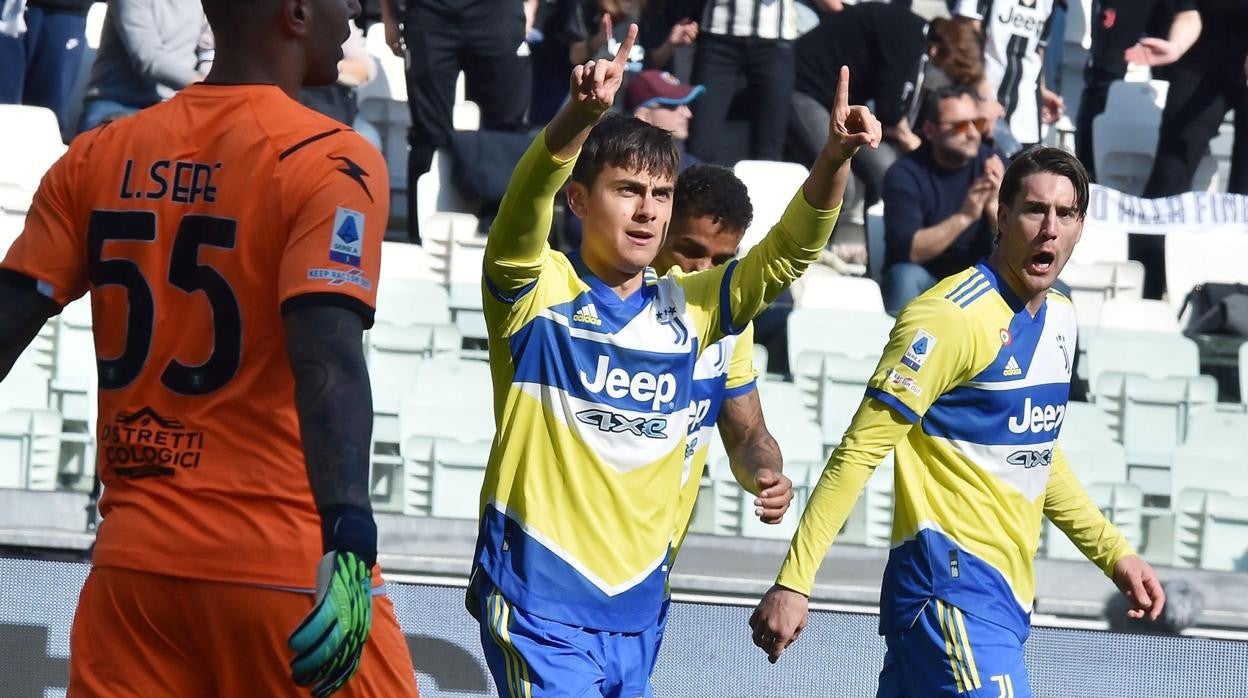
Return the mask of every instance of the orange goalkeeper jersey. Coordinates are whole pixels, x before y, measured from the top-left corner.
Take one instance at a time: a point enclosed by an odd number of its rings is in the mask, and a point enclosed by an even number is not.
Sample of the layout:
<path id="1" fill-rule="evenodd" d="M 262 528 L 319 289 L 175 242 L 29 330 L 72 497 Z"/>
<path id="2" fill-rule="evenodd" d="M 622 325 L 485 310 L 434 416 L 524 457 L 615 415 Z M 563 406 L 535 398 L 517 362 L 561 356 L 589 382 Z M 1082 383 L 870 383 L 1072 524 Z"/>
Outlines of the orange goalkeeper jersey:
<path id="1" fill-rule="evenodd" d="M 334 304 L 358 311 L 371 326 L 389 198 L 387 169 L 380 154 L 353 131 L 298 104 L 275 86 L 197 84 L 164 103 L 80 135 L 43 179 L 21 235 L 0 266 L 9 278 L 32 279 L 41 292 L 63 305 L 90 291 L 99 378 L 97 466 L 105 486 L 94 563 L 193 578 L 307 588 L 315 586 L 315 565 L 321 555 L 320 526 L 304 465 L 282 311 L 301 304 Z"/>

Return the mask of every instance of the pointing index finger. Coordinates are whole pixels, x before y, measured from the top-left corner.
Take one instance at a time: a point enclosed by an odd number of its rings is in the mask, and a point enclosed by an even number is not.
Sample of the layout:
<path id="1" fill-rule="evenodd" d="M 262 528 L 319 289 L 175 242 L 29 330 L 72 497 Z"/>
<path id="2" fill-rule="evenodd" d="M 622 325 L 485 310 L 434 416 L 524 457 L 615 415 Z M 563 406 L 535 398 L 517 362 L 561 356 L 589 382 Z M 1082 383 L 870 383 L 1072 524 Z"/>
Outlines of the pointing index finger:
<path id="1" fill-rule="evenodd" d="M 616 64 L 622 67 L 627 63 L 628 57 L 631 53 L 638 31 L 638 26 L 634 23 L 630 23 L 627 35 L 617 51 L 614 61 Z"/>
<path id="2" fill-rule="evenodd" d="M 840 73 L 835 101 L 835 111 L 842 114 L 847 113 L 849 105 L 849 85 L 850 75 L 848 66 L 843 65 L 840 70 Z"/>

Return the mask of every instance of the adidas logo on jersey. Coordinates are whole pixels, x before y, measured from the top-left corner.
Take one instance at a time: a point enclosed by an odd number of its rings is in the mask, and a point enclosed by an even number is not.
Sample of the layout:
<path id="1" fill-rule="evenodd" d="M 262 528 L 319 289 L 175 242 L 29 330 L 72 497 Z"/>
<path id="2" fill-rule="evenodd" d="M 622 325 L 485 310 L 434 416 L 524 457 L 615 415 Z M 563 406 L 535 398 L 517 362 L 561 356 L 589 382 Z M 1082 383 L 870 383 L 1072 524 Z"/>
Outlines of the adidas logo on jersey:
<path id="1" fill-rule="evenodd" d="M 593 303 L 588 303 L 580 308 L 572 317 L 573 321 L 597 326 L 601 325 L 601 321 Z"/>
<path id="2" fill-rule="evenodd" d="M 1003 375 L 1009 377 L 1018 376 L 1023 373 L 1014 356 L 1010 356 L 1006 365 L 1003 371 Z"/>

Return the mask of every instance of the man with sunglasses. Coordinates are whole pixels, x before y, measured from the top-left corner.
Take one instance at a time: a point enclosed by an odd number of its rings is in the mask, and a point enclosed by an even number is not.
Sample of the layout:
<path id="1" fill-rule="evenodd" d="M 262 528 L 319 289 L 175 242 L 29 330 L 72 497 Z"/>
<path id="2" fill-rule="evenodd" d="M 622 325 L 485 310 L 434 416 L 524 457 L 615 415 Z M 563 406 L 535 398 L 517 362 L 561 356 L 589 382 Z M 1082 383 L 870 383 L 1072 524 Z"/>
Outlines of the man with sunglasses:
<path id="1" fill-rule="evenodd" d="M 934 286 L 938 280 L 969 267 L 991 251 L 995 223 L 997 194 L 1004 170 L 1003 163 L 982 140 L 982 122 L 977 101 L 968 87 L 953 85 L 927 93 L 923 110 L 923 146 L 894 163 L 885 176 L 884 187 L 886 255 L 883 288 L 886 311 L 895 316 L 907 302 Z"/>

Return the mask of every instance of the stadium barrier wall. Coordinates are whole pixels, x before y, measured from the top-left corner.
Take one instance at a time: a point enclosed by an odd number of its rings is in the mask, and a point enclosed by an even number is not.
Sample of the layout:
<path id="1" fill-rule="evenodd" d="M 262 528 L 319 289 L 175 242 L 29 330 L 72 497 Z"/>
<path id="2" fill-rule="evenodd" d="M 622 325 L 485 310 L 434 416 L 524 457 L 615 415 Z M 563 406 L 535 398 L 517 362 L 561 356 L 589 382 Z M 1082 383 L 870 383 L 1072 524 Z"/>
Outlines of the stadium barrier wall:
<path id="1" fill-rule="evenodd" d="M 876 615 L 816 611 L 800 642 L 792 646 L 778 665 L 769 665 L 762 653 L 750 644 L 747 627 L 748 606 L 677 602 L 672 605 L 663 648 L 654 677 L 655 694 L 661 697 L 696 698 L 852 698 L 873 696 L 885 645 L 876 632 Z M 1057 698 L 1227 698 L 1248 696 L 1248 643 L 1200 638 L 1148 636 L 1085 630 L 1035 628 L 1026 650 L 1034 695 Z M 0 558 L 0 696 L 7 698 L 47 698 L 64 695 L 68 670 L 69 633 L 78 593 L 90 567 L 82 563 Z M 423 698 L 475 698 L 496 694 L 480 649 L 477 626 L 464 609 L 462 588 L 390 581 L 388 587 L 417 669 Z"/>

